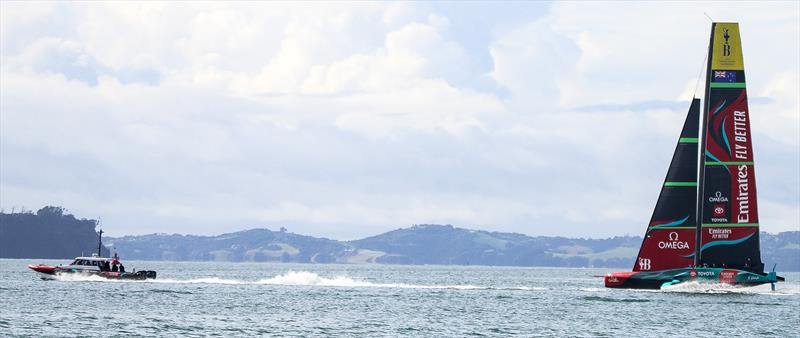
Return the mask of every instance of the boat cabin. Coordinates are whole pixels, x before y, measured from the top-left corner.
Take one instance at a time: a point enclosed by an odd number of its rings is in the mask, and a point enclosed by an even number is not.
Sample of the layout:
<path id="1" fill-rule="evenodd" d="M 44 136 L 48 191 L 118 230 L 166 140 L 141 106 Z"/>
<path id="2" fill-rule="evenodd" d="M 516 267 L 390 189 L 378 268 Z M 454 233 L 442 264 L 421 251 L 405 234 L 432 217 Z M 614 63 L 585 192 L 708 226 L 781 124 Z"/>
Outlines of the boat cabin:
<path id="1" fill-rule="evenodd" d="M 76 257 L 74 261 L 68 265 L 72 267 L 87 269 L 99 270 L 99 267 L 104 265 L 105 263 L 109 261 L 107 258 L 97 257 Z"/>
<path id="2" fill-rule="evenodd" d="M 77 257 L 68 265 L 63 268 L 90 271 L 97 271 L 102 272 L 106 271 L 117 272 L 124 272 L 124 266 L 118 261 L 117 257 L 109 258 L 94 256 L 90 257 Z"/>

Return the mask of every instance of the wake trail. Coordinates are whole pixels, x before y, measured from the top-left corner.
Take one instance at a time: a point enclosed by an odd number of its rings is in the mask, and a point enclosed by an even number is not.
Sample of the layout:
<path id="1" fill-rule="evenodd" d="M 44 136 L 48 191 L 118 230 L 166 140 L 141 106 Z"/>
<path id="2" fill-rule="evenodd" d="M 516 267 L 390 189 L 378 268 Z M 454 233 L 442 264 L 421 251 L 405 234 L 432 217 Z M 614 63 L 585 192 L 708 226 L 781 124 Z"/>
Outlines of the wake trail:
<path id="1" fill-rule="evenodd" d="M 744 287 L 723 283 L 714 283 L 698 282 L 686 282 L 668 286 L 656 291 L 678 293 L 709 294 L 743 294 L 785 296 L 795 296 L 800 295 L 800 285 L 794 284 L 788 284 L 778 283 L 776 291 L 772 291 L 770 284 L 765 284 L 761 285 Z"/>
<path id="2" fill-rule="evenodd" d="M 255 281 L 247 281 L 221 278 L 217 277 L 208 277 L 182 280 L 178 279 L 150 279 L 142 281 L 106 279 L 98 276 L 74 275 L 61 275 L 56 277 L 57 280 L 66 281 L 105 282 L 118 283 L 143 283 L 166 284 L 213 284 L 236 285 L 268 285 L 291 286 L 311 286 L 357 288 L 388 288 L 411 289 L 440 289 L 463 290 L 514 290 L 527 291 L 544 290 L 548 288 L 519 286 L 509 287 L 499 287 L 481 286 L 466 284 L 438 285 L 411 284 L 405 283 L 377 283 L 366 280 L 344 276 L 324 277 L 312 272 L 304 271 L 290 271 L 286 273 Z"/>
<path id="3" fill-rule="evenodd" d="M 208 277 L 184 280 L 172 279 L 158 279 L 136 280 L 129 280 L 109 279 L 92 275 L 68 274 L 56 276 L 54 280 L 72 282 L 93 282 L 116 283 L 143 283 L 166 284 L 228 284 L 232 285 L 241 284 L 247 284 L 247 282 L 236 280 L 217 278 L 219 277 Z"/>

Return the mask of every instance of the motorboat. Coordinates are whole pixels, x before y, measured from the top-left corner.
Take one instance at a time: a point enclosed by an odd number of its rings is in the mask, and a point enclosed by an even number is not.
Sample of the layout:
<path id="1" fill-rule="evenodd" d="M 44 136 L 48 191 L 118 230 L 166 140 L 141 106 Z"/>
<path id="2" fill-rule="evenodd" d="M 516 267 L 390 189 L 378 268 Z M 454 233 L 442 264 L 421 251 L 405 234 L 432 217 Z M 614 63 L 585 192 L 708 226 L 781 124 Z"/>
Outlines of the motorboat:
<path id="1" fill-rule="evenodd" d="M 69 265 L 63 265 L 53 266 L 42 264 L 31 264 L 27 267 L 37 272 L 42 279 L 55 279 L 59 276 L 63 275 L 96 276 L 109 279 L 143 280 L 156 278 L 156 271 L 145 270 L 126 272 L 123 264 L 119 261 L 117 257 L 109 258 L 94 255 L 90 257 L 76 257 Z"/>
<path id="2" fill-rule="evenodd" d="M 76 257 L 70 264 L 54 266 L 42 264 L 29 264 L 28 268 L 37 272 L 42 279 L 56 279 L 60 276 L 95 276 L 108 279 L 137 280 L 155 279 L 157 275 L 156 271 L 149 270 L 131 271 L 126 271 L 117 254 L 110 258 L 101 256 L 102 240 L 102 229 L 99 233 L 98 253 L 88 257 Z"/>

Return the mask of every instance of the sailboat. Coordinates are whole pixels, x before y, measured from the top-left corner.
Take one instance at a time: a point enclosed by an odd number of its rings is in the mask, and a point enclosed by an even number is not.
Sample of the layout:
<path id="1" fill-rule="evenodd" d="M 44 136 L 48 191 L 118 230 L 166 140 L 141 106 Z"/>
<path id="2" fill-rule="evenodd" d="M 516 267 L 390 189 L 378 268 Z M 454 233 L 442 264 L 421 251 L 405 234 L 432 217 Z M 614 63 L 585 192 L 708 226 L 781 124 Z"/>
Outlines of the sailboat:
<path id="1" fill-rule="evenodd" d="M 743 59 L 738 23 L 714 23 L 712 25 L 706 71 L 705 99 L 700 116 L 701 100 L 694 98 L 691 103 L 663 185 L 632 271 L 607 273 L 604 278 L 606 288 L 619 288 L 657 289 L 671 285 L 689 281 L 720 283 L 748 286 L 771 283 L 773 290 L 776 282 L 785 280 L 773 271 L 766 273 L 760 256 L 759 239 L 759 228 L 753 155 Z"/>

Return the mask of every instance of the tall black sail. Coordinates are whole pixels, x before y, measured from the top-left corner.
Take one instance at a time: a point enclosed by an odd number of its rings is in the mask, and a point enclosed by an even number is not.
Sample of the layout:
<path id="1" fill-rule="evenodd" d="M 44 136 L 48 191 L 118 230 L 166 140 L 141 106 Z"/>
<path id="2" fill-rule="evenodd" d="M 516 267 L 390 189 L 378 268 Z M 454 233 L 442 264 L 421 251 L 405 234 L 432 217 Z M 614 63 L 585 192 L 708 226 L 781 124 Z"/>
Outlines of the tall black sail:
<path id="1" fill-rule="evenodd" d="M 698 158 L 698 139 L 700 108 L 700 99 L 693 99 L 685 121 L 663 185 L 649 224 L 636 261 L 632 271 L 651 271 L 687 267 L 691 267 L 693 263 L 693 255 L 695 248 L 695 235 L 697 226 L 696 217 L 697 178 Z"/>
<path id="2" fill-rule="evenodd" d="M 732 268 L 756 272 L 763 272 L 759 246 L 759 229 L 750 124 L 750 113 L 748 108 L 742 50 L 738 23 L 713 23 L 706 80 L 706 98 L 701 142 L 703 151 L 698 202 L 701 224 L 699 234 L 700 244 L 696 247 L 697 265 L 724 268 Z"/>

